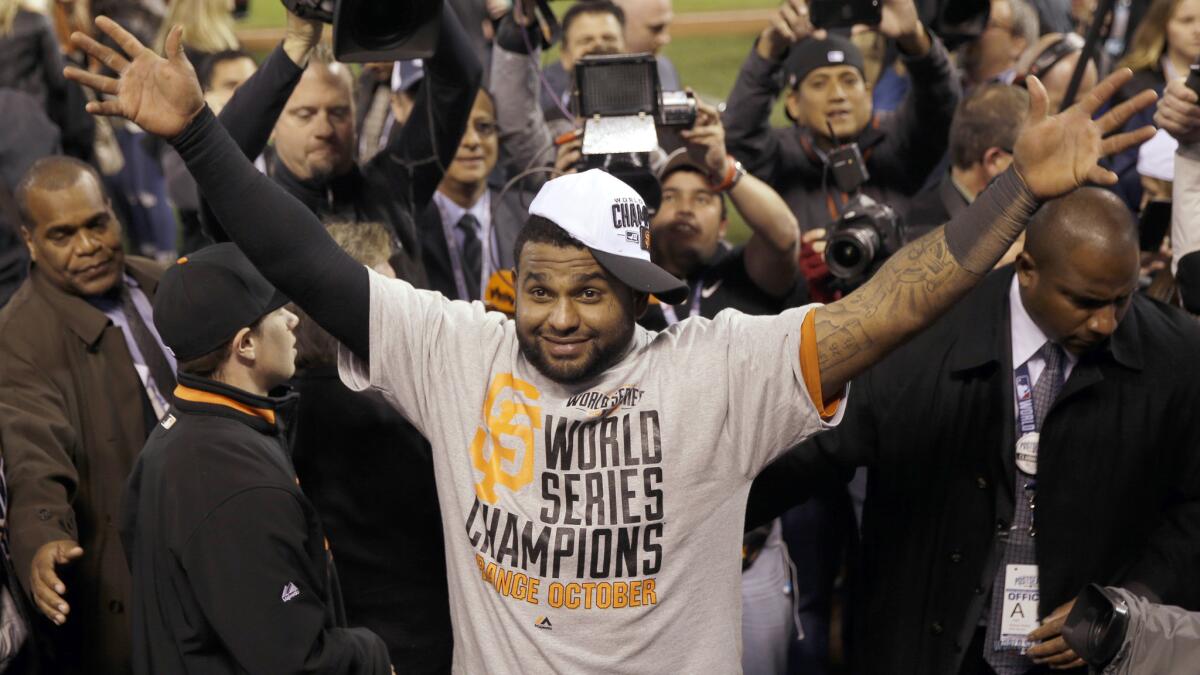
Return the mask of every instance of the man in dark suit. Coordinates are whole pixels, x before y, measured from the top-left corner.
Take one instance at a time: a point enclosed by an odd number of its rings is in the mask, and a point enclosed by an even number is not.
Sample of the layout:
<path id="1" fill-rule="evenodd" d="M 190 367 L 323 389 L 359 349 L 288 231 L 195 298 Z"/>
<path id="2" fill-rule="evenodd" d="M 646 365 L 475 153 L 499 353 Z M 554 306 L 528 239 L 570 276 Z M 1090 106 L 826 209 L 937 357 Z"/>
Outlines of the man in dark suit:
<path id="1" fill-rule="evenodd" d="M 1139 256 L 1136 226 L 1120 200 L 1106 191 L 1088 187 L 1046 204 L 1029 224 L 1026 244 L 1014 267 L 996 271 L 939 322 L 855 381 L 844 425 L 801 446 L 761 473 L 751 494 L 749 521 L 762 522 L 796 501 L 832 465 L 870 466 L 863 522 L 863 574 L 854 605 L 856 673 L 1044 673 L 1050 668 L 1083 666 L 1058 634 L 1075 595 L 1090 582 L 1120 586 L 1156 601 L 1197 608 L 1196 570 L 1200 568 L 1200 422 L 1190 413 L 1200 396 L 1200 328 L 1184 313 L 1136 294 Z M 1028 657 L 998 646 L 1019 644 L 1031 630 Z"/>
<path id="2" fill-rule="evenodd" d="M 979 86 L 958 105 L 950 129 L 949 140 L 950 168 L 938 184 L 925 189 L 914 198 L 906 215 L 906 239 L 912 240 L 947 222 L 970 204 L 988 183 L 1011 165 L 1013 148 L 1025 119 L 1029 96 L 1025 89 L 998 83 Z"/>
<path id="3" fill-rule="evenodd" d="M 124 483 L 149 431 L 166 409 L 175 386 L 175 362 L 154 328 L 150 305 L 162 270 L 155 262 L 123 255 L 121 229 L 94 168 L 67 157 L 49 157 L 35 163 L 15 190 L 24 223 L 22 232 L 33 262 L 30 275 L 0 314 L 0 444 L 5 454 L 10 503 L 7 522 L 13 563 L 22 586 L 48 620 L 37 627 L 50 641 L 55 673 L 125 673 L 130 668 L 129 571 L 116 530 Z"/>
<path id="4" fill-rule="evenodd" d="M 518 189 L 502 193 L 489 187 L 488 178 L 498 161 L 499 140 L 494 101 L 490 93 L 481 89 L 471 110 L 466 129 L 457 151 L 431 201 L 419 217 L 418 226 L 424 264 L 430 289 L 440 291 L 449 298 L 463 300 L 483 300 L 491 306 L 502 309 L 512 303 L 497 302 L 498 281 L 493 276 L 514 267 L 513 244 L 527 217 L 527 208 Z"/>

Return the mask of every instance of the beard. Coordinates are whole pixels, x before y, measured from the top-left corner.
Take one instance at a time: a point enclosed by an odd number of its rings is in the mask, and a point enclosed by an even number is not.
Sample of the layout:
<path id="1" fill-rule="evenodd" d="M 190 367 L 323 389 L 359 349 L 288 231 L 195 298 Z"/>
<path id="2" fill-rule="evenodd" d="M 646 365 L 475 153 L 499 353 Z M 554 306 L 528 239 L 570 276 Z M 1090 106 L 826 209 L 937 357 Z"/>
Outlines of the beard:
<path id="1" fill-rule="evenodd" d="M 621 327 L 620 332 L 607 339 L 597 339 L 592 342 L 583 358 L 569 363 L 558 361 L 548 356 L 540 347 L 536 335 L 517 330 L 518 343 L 524 357 L 545 377 L 560 384 L 570 385 L 592 379 L 602 373 L 618 361 L 632 339 L 635 325 L 631 322 Z"/>

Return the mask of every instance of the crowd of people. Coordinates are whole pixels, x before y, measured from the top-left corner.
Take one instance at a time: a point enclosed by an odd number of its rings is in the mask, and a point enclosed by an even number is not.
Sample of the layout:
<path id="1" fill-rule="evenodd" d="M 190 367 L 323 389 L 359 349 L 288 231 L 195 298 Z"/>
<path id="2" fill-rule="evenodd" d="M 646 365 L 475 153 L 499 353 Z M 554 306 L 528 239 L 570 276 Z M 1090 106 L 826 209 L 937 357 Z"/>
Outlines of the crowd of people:
<path id="1" fill-rule="evenodd" d="M 1131 673 L 1200 672 L 1195 660 L 1172 671 L 1128 648 L 1104 658 L 1073 630 L 1091 584 L 1138 607 L 1174 605 L 1199 628 L 1200 568 L 1200 424 L 1187 413 L 1200 398 L 1200 98 L 1186 78 L 1200 60 L 1200 0 L 1117 1 L 1015 0 L 948 2 L 881 0 L 875 23 L 815 26 L 816 4 L 784 0 L 751 42 L 722 102 L 697 95 L 668 55 L 674 11 L 671 0 L 578 0 L 564 7 L 525 0 L 445 0 L 431 57 L 363 64 L 340 63 L 321 21 L 287 11 L 282 40 L 265 56 L 240 45 L 232 0 L 0 0 L 0 446 L 0 673 L 677 673 L 1027 675 L 1119 665 Z M 582 113 L 610 64 L 650 64 L 644 74 L 688 119 Z"/>

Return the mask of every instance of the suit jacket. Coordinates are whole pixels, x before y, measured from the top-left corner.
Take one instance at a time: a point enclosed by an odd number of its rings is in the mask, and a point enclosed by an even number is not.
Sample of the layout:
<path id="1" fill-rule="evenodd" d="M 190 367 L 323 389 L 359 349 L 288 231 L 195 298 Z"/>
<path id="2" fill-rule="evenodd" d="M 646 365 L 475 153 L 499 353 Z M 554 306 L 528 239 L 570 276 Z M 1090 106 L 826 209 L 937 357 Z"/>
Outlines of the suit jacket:
<path id="1" fill-rule="evenodd" d="M 1013 271 L 1008 268 L 995 272 L 939 322 L 853 382 L 844 421 L 837 430 L 811 439 L 763 471 L 751 492 L 751 518 L 757 523 L 793 503 L 830 464 L 870 466 L 862 532 L 863 575 L 852 612 L 856 646 L 851 673 L 956 674 L 977 623 L 995 570 L 987 568 L 997 531 L 1006 530 L 1013 514 L 1015 432 L 1008 295 Z M 1180 311 L 1137 295 L 1107 347 L 1082 355 L 1045 420 L 1040 437 L 1036 522 L 1042 616 L 1074 598 L 1089 582 L 1129 587 L 1158 601 L 1196 609 L 1200 561 L 1200 421 L 1193 412 L 1200 397 L 1200 326 Z"/>
<path id="2" fill-rule="evenodd" d="M 129 669 L 130 634 L 128 613 L 131 580 L 117 531 L 124 483 L 148 433 L 143 385 L 135 370 L 122 333 L 104 314 L 82 299 L 53 288 L 35 264 L 30 275 L 0 315 L 0 449 L 4 453 L 9 489 L 8 529 L 14 566 L 23 588 L 29 593 L 31 560 L 39 547 L 54 540 L 73 539 L 85 550 L 84 557 L 61 569 L 72 610 L 64 627 L 54 627 L 43 618 L 36 623 L 51 638 L 59 672 L 126 673 Z M 151 299 L 163 268 L 147 259 L 126 257 L 127 270 L 138 282 Z"/>
<path id="3" fill-rule="evenodd" d="M 419 216 L 417 226 L 429 289 L 439 291 L 449 298 L 456 299 L 458 295 L 449 249 L 445 237 L 440 213 L 436 203 L 431 200 Z M 491 190 L 491 199 L 493 250 L 497 255 L 500 269 L 514 269 L 513 249 L 516 239 L 528 216 L 527 204 L 530 198 L 517 190 L 509 190 L 501 199 L 498 192 Z"/>

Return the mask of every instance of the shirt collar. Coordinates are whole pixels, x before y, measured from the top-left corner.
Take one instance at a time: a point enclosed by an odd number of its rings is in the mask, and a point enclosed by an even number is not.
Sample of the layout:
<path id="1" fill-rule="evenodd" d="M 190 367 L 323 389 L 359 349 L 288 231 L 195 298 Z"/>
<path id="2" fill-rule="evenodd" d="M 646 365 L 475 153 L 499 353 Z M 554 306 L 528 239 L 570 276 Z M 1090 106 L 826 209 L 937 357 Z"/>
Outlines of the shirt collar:
<path id="1" fill-rule="evenodd" d="M 435 191 L 433 199 L 440 213 L 444 229 L 449 231 L 453 230 L 462 217 L 468 213 L 475 217 L 481 229 L 487 228 L 491 220 L 490 190 L 485 190 L 480 199 L 469 208 L 465 209 L 454 202 L 440 191 Z"/>
<path id="2" fill-rule="evenodd" d="M 1011 282 L 1009 296 L 1011 324 L 1011 331 L 1012 365 L 1014 370 L 1034 357 L 1038 352 L 1049 340 L 1045 334 L 1035 323 L 1024 306 L 1020 295 L 1018 277 L 1014 274 Z M 1072 365 L 1079 359 L 1076 355 L 1064 349 L 1068 365 Z"/>

